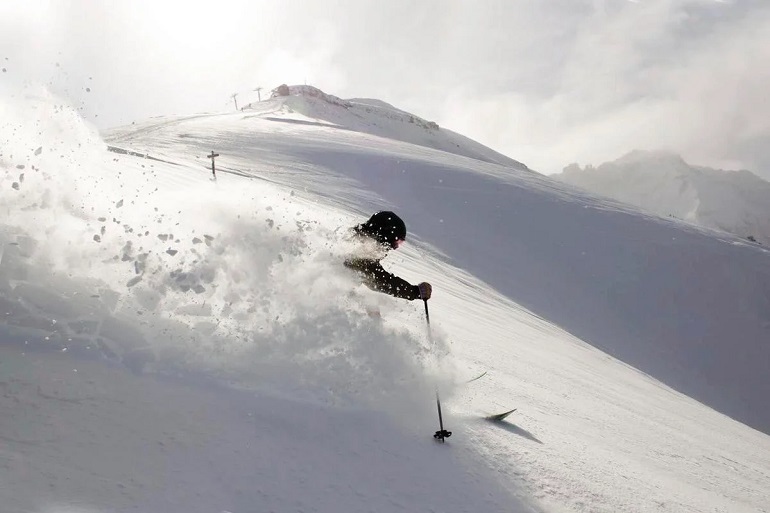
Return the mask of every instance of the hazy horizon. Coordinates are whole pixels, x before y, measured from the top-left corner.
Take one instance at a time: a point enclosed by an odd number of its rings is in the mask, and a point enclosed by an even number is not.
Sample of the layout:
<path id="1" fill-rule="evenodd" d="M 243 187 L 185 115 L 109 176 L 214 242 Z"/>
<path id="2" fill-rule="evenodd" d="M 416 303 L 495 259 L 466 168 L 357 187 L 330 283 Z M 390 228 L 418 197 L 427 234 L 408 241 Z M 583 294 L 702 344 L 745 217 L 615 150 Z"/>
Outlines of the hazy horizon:
<path id="1" fill-rule="evenodd" d="M 310 84 L 343 98 L 362 97 L 378 98 L 476 140 L 543 173 L 554 173 L 573 162 L 596 165 L 615 159 L 633 149 L 674 151 L 693 164 L 725 169 L 748 169 L 770 179 L 770 106 L 763 94 L 770 76 L 770 4 L 759 0 L 729 1 L 703 0 L 568 0 L 471 3 L 457 0 L 448 1 L 368 3 L 345 0 L 323 3 L 226 0 L 215 3 L 138 1 L 107 6 L 95 1 L 10 0 L 0 5 L 0 91 L 13 95 L 24 84 L 42 84 L 75 107 L 93 124 L 103 129 L 155 116 L 233 109 L 233 92 L 241 105 L 257 99 L 256 87 L 263 87 L 263 99 L 277 84 Z"/>

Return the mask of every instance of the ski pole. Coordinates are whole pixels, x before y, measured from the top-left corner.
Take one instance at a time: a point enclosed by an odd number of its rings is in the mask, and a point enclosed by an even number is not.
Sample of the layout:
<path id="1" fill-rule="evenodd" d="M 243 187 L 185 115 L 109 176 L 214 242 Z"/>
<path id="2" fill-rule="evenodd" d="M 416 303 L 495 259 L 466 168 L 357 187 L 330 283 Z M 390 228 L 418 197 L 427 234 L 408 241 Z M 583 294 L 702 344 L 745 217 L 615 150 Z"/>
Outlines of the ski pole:
<path id="1" fill-rule="evenodd" d="M 440 430 L 434 433 L 434 439 L 444 442 L 446 438 L 450 437 L 452 433 L 444 429 L 442 412 L 438 387 L 436 384 L 436 401 L 439 420 L 439 424 Z M 432 350 L 434 345 L 433 340 L 427 299 L 424 299 L 428 338 Z"/>

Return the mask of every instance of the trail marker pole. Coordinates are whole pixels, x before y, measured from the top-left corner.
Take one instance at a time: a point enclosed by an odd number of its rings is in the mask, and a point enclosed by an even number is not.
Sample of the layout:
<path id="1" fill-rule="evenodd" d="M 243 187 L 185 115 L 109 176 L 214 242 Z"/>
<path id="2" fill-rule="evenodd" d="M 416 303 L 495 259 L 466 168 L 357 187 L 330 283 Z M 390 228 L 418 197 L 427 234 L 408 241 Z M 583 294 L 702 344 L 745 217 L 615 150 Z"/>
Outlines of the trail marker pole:
<path id="1" fill-rule="evenodd" d="M 219 154 L 214 152 L 213 149 L 210 155 L 207 156 L 211 159 L 211 164 L 212 174 L 214 178 L 215 179 L 216 179 L 215 168 L 215 158 L 219 156 Z"/>

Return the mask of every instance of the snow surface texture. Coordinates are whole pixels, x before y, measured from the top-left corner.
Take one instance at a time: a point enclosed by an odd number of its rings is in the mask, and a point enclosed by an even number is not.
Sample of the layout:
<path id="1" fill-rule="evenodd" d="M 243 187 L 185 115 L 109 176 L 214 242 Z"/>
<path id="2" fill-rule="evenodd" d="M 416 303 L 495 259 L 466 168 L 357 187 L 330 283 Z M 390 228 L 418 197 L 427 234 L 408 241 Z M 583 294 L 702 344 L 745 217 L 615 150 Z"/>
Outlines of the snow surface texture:
<path id="1" fill-rule="evenodd" d="M 770 183 L 748 171 L 726 171 L 689 165 L 680 156 L 665 152 L 648 152 L 636 150 L 617 160 L 592 167 L 581 168 L 576 164 L 569 166 L 560 174 L 552 177 L 562 181 L 611 198 L 637 206 L 662 216 L 670 216 L 708 228 L 725 231 L 744 238 L 751 237 L 764 244 L 770 244 Z"/>
<path id="2" fill-rule="evenodd" d="M 397 511 L 765 511 L 770 500 L 770 439 L 661 383 L 659 379 L 734 417 L 767 430 L 767 361 L 769 255 L 760 247 L 638 213 L 625 207 L 584 195 L 497 157 L 435 128 L 414 125 L 395 138 L 371 131 L 381 114 L 355 114 L 315 96 L 271 99 L 241 113 L 155 120 L 109 132 L 106 144 L 70 110 L 42 92 L 3 102 L 0 241 L 0 501 L 8 510 L 47 513 L 102 512 Z M 364 290 L 339 264 L 349 248 L 345 229 L 385 206 L 402 212 L 410 230 L 409 243 L 385 261 L 387 267 L 413 282 L 425 279 L 435 285 L 431 311 L 433 343 L 426 337 L 422 306 Z M 447 426 L 455 432 L 447 448 L 433 443 L 435 383 L 443 393 Z M 479 417 L 518 406 L 509 423 L 489 424 Z M 207 153 L 217 151 L 218 181 L 212 181 Z M 455 385 L 485 369 L 489 375 L 471 384 Z M 382 322 L 365 315 L 373 306 L 383 311 Z M 451 140 L 460 146 L 453 154 L 442 149 Z M 609 355 L 646 370 L 645 375 Z M 380 102 L 358 103 L 387 110 Z"/>

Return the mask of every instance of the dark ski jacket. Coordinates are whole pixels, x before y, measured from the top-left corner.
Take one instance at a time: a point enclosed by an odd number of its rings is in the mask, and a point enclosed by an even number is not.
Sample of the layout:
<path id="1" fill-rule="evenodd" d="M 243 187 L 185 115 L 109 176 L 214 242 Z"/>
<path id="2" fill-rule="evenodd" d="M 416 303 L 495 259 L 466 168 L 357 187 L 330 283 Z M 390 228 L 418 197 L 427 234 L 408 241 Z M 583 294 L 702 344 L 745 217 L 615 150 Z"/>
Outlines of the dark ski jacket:
<path id="1" fill-rule="evenodd" d="M 420 297 L 419 287 L 411 284 L 405 280 L 386 271 L 382 266 L 379 259 L 373 258 L 349 258 L 344 262 L 345 266 L 356 271 L 362 279 L 364 284 L 370 288 L 377 291 L 386 293 L 398 298 L 410 300 L 414 300 Z"/>

